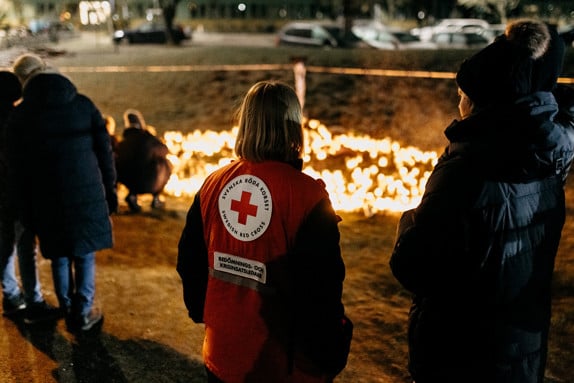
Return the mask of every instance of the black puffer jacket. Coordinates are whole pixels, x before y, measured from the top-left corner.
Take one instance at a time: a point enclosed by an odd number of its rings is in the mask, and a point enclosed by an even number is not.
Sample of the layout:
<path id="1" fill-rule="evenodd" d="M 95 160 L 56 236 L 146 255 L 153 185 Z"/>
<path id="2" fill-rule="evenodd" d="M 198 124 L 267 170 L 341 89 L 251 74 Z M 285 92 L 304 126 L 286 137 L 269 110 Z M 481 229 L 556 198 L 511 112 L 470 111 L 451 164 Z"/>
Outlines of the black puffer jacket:
<path id="1" fill-rule="evenodd" d="M 552 94 L 540 92 L 504 108 L 485 110 L 450 125 L 445 133 L 450 142 L 428 181 L 421 205 L 401 217 L 397 239 L 390 263 L 394 275 L 414 296 L 409 321 L 409 368 L 416 383 L 435 382 L 527 383 L 543 381 L 551 307 L 551 275 L 565 217 L 565 204 L 563 186 L 573 154 L 573 144 L 570 138 L 572 128 L 554 123 L 558 107 Z"/>
<path id="2" fill-rule="evenodd" d="M 23 102 L 16 108 L 7 125 L 7 139 L 8 157 L 18 213 L 23 223 L 39 236 L 42 254 L 49 258 L 84 254 L 112 246 L 112 229 L 109 213 L 117 208 L 117 197 L 115 189 L 115 170 L 110 140 L 102 115 L 88 98 L 78 93 L 74 85 L 65 77 L 59 74 L 38 74 L 28 81 L 23 92 Z"/>

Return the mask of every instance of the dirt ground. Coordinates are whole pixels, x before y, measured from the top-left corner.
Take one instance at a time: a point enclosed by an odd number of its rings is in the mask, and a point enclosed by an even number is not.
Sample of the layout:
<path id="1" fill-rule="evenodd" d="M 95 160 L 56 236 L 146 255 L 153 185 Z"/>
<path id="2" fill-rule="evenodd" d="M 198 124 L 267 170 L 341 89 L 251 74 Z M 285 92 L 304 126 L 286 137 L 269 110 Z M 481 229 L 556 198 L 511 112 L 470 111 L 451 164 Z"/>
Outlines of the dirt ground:
<path id="1" fill-rule="evenodd" d="M 100 333 L 93 336 L 78 337 L 68 332 L 63 319 L 54 324 L 32 326 L 0 316 L 0 383 L 161 383 L 206 382 L 201 356 L 203 326 L 195 324 L 188 318 L 183 302 L 181 284 L 175 269 L 178 241 L 190 200 L 166 196 L 165 210 L 153 210 L 148 206 L 152 198 L 140 196 L 144 212 L 132 215 L 123 200 L 126 192 L 120 188 L 120 212 L 112 217 L 116 243 L 113 249 L 102 251 L 97 254 L 97 300 L 104 313 L 104 323 Z M 350 255 L 353 247 L 360 249 L 370 261 L 366 267 L 362 259 L 349 260 L 347 267 L 349 275 L 346 282 L 348 309 L 355 313 L 355 339 L 347 368 L 336 381 L 352 383 L 396 383 L 408 381 L 403 364 L 392 365 L 392 359 L 403 360 L 405 355 L 403 329 L 408 307 L 405 296 L 397 298 L 391 295 L 382 299 L 391 284 L 391 290 L 398 290 L 396 283 L 387 277 L 373 272 L 369 278 L 362 275 L 365 268 L 381 269 L 389 260 L 380 256 L 379 242 L 373 246 L 373 239 L 362 233 L 363 239 L 357 238 L 362 230 L 375 230 L 370 235 L 378 235 L 379 230 L 393 231 L 396 224 L 396 216 L 380 216 L 374 220 L 359 216 L 350 215 L 343 220 L 349 221 L 342 230 Z M 40 274 L 47 302 L 56 304 L 51 278 L 49 261 L 39 257 Z"/>

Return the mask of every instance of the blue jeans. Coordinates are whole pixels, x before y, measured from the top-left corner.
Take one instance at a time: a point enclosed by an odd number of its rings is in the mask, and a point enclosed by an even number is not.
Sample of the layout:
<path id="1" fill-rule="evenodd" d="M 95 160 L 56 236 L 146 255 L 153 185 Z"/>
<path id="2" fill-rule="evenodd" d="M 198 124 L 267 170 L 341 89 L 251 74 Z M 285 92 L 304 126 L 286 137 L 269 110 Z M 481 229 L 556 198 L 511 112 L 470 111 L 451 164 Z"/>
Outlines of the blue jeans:
<path id="1" fill-rule="evenodd" d="M 95 251 L 87 254 L 79 256 L 67 257 L 56 257 L 51 259 L 53 282 L 56 295 L 61 309 L 71 310 L 71 314 L 85 316 L 90 312 L 94 302 L 95 290 Z"/>
<path id="2" fill-rule="evenodd" d="M 26 303 L 30 304 L 43 301 L 43 297 L 38 272 L 36 265 L 37 251 L 37 247 L 35 235 L 30 231 L 26 229 L 19 222 L 3 225 L 0 237 L 0 273 L 4 299 L 13 300 L 23 293 Z M 18 264 L 20 272 L 21 288 L 16 275 L 16 257 L 18 260 Z"/>

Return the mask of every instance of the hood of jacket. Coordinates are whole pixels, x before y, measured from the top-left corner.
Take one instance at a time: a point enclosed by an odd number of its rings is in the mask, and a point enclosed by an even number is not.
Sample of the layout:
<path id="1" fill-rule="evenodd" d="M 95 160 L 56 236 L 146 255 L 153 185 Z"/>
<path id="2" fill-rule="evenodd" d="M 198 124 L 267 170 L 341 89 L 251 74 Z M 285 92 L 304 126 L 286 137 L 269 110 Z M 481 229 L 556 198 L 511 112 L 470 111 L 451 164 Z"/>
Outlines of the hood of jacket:
<path id="1" fill-rule="evenodd" d="M 471 161 L 474 169 L 488 179 L 511 182 L 526 182 L 536 179 L 545 178 L 563 172 L 571 158 L 573 150 L 573 145 L 563 127 L 554 122 L 559 108 L 551 92 L 538 92 L 520 99 L 512 105 L 494 106 L 480 111 L 463 120 L 455 120 L 444 132 L 449 141 L 445 156 L 463 156 Z"/>
<path id="2" fill-rule="evenodd" d="M 41 73 L 30 79 L 26 84 L 23 90 L 23 98 L 25 102 L 33 104 L 51 106 L 64 105 L 71 102 L 77 94 L 77 90 L 73 83 L 66 77 L 58 73 Z"/>

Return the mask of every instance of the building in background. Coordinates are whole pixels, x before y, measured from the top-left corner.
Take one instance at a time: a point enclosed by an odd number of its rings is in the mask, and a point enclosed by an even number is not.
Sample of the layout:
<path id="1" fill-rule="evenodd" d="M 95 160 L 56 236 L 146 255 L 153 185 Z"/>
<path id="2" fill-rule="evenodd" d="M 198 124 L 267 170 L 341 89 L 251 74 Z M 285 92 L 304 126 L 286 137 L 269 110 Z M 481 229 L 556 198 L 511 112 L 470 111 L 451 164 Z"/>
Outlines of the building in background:
<path id="1" fill-rule="evenodd" d="M 312 19 L 330 17 L 336 16 L 337 11 L 337 3 L 330 0 L 295 0 L 291 1 L 281 0 L 247 0 L 243 1 L 233 0 L 191 0 L 187 7 L 192 18 L 247 18 L 294 19 Z"/>

